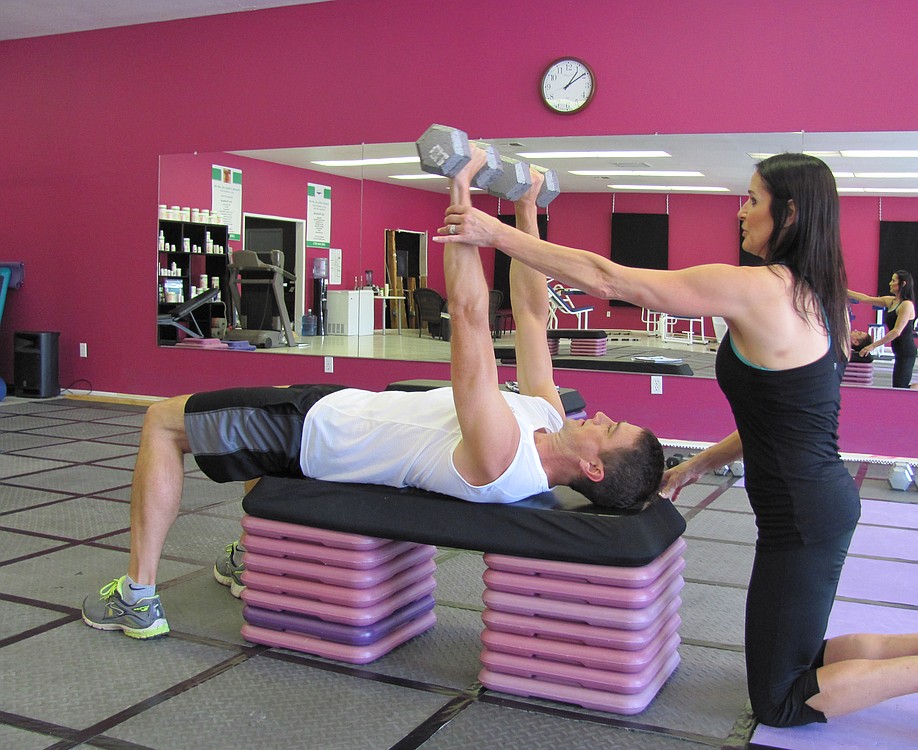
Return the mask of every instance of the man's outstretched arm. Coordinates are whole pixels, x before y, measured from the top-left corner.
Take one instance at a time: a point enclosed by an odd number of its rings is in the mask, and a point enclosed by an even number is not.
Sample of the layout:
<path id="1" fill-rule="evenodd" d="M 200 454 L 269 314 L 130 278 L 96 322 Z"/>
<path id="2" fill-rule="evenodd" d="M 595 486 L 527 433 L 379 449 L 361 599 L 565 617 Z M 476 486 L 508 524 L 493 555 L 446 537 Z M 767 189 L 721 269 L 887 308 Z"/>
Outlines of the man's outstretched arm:
<path id="1" fill-rule="evenodd" d="M 541 397 L 550 402 L 563 418 L 564 411 L 553 377 L 553 366 L 548 348 L 546 331 L 549 309 L 547 282 L 545 275 L 513 258 L 510 268 L 511 303 L 516 330 L 515 338 L 517 377 L 521 393 Z M 537 170 L 531 169 L 533 185 L 515 204 L 516 222 L 517 228 L 535 237 L 539 236 L 538 232 L 536 199 L 543 177 Z"/>
<path id="2" fill-rule="evenodd" d="M 451 376 L 454 400 L 463 437 L 453 456 L 454 465 L 462 477 L 471 484 L 480 486 L 495 480 L 508 468 L 517 450 L 520 434 L 516 419 L 499 391 L 497 369 L 490 329 L 488 289 L 477 246 L 447 242 L 444 254 L 444 267 L 451 326 Z M 471 162 L 451 181 L 451 201 L 471 205 L 470 179 L 485 163 L 485 153 L 473 145 Z"/>

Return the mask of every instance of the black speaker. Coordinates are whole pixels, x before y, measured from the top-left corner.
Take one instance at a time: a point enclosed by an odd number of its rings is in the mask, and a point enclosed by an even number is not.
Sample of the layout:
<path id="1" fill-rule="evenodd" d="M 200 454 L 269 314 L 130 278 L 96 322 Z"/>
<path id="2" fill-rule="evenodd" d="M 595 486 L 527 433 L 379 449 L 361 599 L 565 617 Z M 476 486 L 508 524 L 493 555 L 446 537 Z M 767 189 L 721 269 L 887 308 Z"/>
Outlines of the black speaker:
<path id="1" fill-rule="evenodd" d="M 60 395 L 58 351 L 59 332 L 14 332 L 14 388 L 16 396 L 42 398 L 54 397 Z"/>

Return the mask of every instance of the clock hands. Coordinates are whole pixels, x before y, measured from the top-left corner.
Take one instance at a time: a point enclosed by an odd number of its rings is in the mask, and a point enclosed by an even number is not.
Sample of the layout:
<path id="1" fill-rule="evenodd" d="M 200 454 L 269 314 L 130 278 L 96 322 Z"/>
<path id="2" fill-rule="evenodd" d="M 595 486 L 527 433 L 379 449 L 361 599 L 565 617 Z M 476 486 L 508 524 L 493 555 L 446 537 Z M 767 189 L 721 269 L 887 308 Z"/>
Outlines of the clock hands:
<path id="1" fill-rule="evenodd" d="M 569 81 L 563 88 L 564 91 L 571 86 L 575 82 L 587 74 L 582 71 Z"/>

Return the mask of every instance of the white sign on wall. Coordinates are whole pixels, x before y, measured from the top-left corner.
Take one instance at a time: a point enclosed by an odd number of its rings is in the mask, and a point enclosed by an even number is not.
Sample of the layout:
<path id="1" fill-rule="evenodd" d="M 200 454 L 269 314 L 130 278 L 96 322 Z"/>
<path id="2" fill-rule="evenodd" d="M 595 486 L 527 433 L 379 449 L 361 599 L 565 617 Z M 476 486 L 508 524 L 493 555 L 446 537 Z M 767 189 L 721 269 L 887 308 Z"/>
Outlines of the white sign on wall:
<path id="1" fill-rule="evenodd" d="M 240 240 L 242 229 L 242 170 L 234 168 L 212 165 L 212 204 L 211 211 L 220 215 L 228 226 L 229 240 Z"/>

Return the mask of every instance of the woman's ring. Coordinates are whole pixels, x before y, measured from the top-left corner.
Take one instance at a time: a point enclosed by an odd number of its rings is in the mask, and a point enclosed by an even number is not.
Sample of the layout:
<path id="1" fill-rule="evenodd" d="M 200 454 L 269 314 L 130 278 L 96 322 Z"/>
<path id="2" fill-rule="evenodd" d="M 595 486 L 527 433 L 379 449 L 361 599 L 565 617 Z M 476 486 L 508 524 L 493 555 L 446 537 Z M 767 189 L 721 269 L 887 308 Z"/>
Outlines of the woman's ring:
<path id="1" fill-rule="evenodd" d="M 449 227 L 449 234 L 454 236 L 457 232 L 457 225 L 453 224 L 452 223 Z"/>

